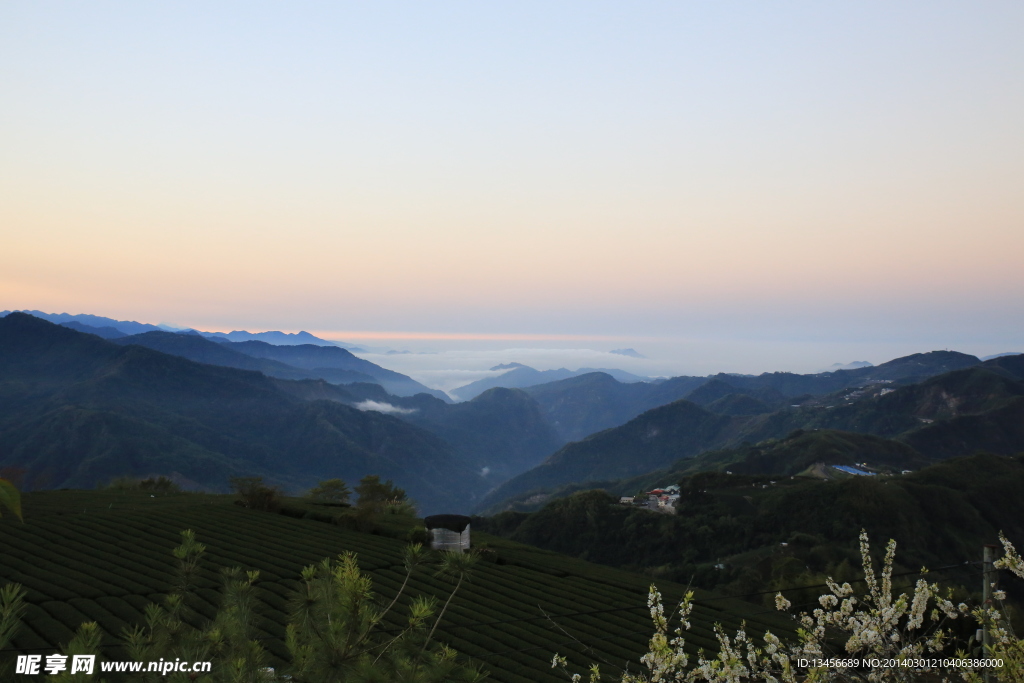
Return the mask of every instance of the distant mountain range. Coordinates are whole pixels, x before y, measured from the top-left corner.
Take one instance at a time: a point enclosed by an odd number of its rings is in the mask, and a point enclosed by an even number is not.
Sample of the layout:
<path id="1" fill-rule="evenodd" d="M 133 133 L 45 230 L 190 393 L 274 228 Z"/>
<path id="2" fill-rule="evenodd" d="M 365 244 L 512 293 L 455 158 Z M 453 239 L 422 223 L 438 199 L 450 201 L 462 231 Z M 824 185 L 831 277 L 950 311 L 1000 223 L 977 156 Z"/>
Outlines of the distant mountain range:
<path id="1" fill-rule="evenodd" d="M 517 362 L 494 367 L 503 374 L 456 390 L 467 401 L 453 405 L 446 395 L 331 345 L 238 341 L 89 316 L 60 320 L 59 326 L 20 312 L 0 317 L 0 466 L 25 467 L 32 487 L 83 486 L 122 474 L 173 473 L 200 486 L 223 489 L 228 476 L 259 473 L 293 489 L 330 475 L 356 479 L 370 473 L 393 478 L 432 511 L 498 510 L 601 482 L 614 487 L 643 477 L 686 476 L 696 468 L 788 473 L 811 457 L 827 463 L 867 452 L 906 468 L 983 450 L 1002 455 L 1024 450 L 1024 355 L 1004 354 L 986 361 L 951 350 L 915 354 L 884 363 L 812 374 L 777 373 L 648 379 L 615 370 L 539 371 Z M 782 447 L 771 444 L 802 434 L 818 434 Z"/>
<path id="2" fill-rule="evenodd" d="M 230 476 L 261 475 L 292 490 L 307 488 L 323 478 L 338 477 L 354 482 L 367 474 L 378 474 L 407 489 L 426 511 L 463 510 L 486 482 L 451 446 L 429 431 L 379 412 L 361 411 L 336 399 L 348 395 L 343 388 L 316 380 L 301 382 L 270 378 L 258 372 L 200 363 L 134 344 L 117 344 L 17 312 L 0 319 L 0 466 L 24 469 L 27 488 L 91 487 L 121 475 L 171 474 L 203 487 L 224 491 Z M 189 336 L 160 333 L 164 339 Z"/>
<path id="3" fill-rule="evenodd" d="M 432 389 L 408 377 L 352 355 L 351 351 L 305 332 L 296 333 L 268 332 L 255 334 L 246 332 L 218 333 L 203 333 L 193 330 L 168 331 L 157 326 L 88 315 L 44 314 L 31 313 L 35 317 L 45 319 L 81 332 L 95 335 L 122 345 L 134 344 L 204 363 L 257 371 L 281 379 L 321 379 L 338 384 L 365 382 L 381 384 L 389 393 L 402 396 L 426 393 L 446 401 L 450 400 L 444 392 Z"/>
<path id="4" fill-rule="evenodd" d="M 492 367 L 491 370 L 509 370 L 501 375 L 478 380 L 453 390 L 449 393 L 461 400 L 469 400 L 490 389 L 498 387 L 509 388 L 525 388 L 595 372 L 602 372 L 612 376 L 618 381 L 628 383 L 646 381 L 651 379 L 620 370 L 610 369 L 581 368 L 573 371 L 564 368 L 540 371 L 519 363 L 509 363 Z"/>
<path id="5" fill-rule="evenodd" d="M 1006 352 L 983 357 L 982 360 L 986 361 L 1001 357 L 1008 356 L 1021 355 L 1023 352 Z"/>
<path id="6" fill-rule="evenodd" d="M 163 331 L 179 333 L 192 333 L 215 339 L 235 342 L 242 341 L 261 341 L 276 345 L 301 345 L 310 344 L 322 346 L 337 346 L 353 351 L 362 351 L 361 347 L 321 339 L 307 332 L 289 333 L 274 331 L 255 333 L 244 331 L 233 331 L 229 333 L 215 332 L 204 332 L 199 330 L 174 328 L 164 325 L 154 325 L 129 321 L 120 321 L 105 317 L 86 314 L 53 314 L 30 310 L 19 311 L 51 322 L 67 326 L 82 332 L 92 333 L 107 339 L 139 334 L 152 331 Z M 4 316 L 13 311 L 1 311 L 0 317 Z"/>
<path id="7" fill-rule="evenodd" d="M 28 488 L 91 487 L 117 476 L 163 474 L 204 489 L 225 490 L 229 476 L 262 475 L 296 493 L 321 479 L 339 476 L 353 483 L 369 473 L 396 480 L 421 506 L 421 512 L 467 512 L 488 489 L 542 461 L 564 443 L 542 416 L 536 402 L 520 390 L 494 389 L 468 402 L 453 405 L 441 392 L 396 397 L 384 388 L 391 382 L 405 387 L 411 380 L 362 360 L 337 347 L 299 346 L 279 347 L 259 342 L 217 342 L 195 335 L 156 331 L 106 340 L 16 312 L 0 319 L 0 467 L 23 468 Z"/>
<path id="8" fill-rule="evenodd" d="M 838 370 L 852 370 L 867 367 L 871 367 L 873 364 L 867 361 L 855 361 L 848 363 L 835 363 L 831 366 L 821 371 L 822 372 L 832 372 Z"/>
<path id="9" fill-rule="evenodd" d="M 900 448 L 928 462 L 984 451 L 1005 455 L 1024 451 L 1024 356 L 1005 356 L 982 363 L 977 357 L 944 351 L 908 356 L 876 367 L 811 376 L 790 376 L 778 372 L 754 377 L 716 376 L 693 388 L 687 398 L 649 410 L 622 425 L 568 444 L 538 466 L 502 484 L 483 501 L 480 509 L 498 510 L 542 492 L 592 482 L 626 479 L 671 466 L 680 471 L 713 466 L 702 453 L 780 438 L 800 430 L 841 430 L 898 440 Z M 743 396 L 769 407 L 778 404 L 778 394 L 795 403 L 757 414 L 710 409 L 731 397 L 733 406 Z M 835 386 L 842 386 L 837 392 L 788 398 L 783 392 Z M 606 388 L 615 386 L 606 378 L 574 378 Z M 542 408 L 553 401 L 538 400 Z M 544 387 L 551 393 L 555 385 Z"/>

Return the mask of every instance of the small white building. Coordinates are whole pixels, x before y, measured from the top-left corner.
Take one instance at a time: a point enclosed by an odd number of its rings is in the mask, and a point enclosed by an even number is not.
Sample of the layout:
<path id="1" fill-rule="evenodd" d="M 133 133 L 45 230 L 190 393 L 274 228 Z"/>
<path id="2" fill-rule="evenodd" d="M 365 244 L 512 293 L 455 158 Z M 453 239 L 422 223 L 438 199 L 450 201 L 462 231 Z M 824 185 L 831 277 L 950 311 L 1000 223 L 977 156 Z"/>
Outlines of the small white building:
<path id="1" fill-rule="evenodd" d="M 470 547 L 470 520 L 469 516 L 450 514 L 441 514 L 425 517 L 424 523 L 431 537 L 431 548 L 435 550 L 456 551 L 468 551 Z"/>

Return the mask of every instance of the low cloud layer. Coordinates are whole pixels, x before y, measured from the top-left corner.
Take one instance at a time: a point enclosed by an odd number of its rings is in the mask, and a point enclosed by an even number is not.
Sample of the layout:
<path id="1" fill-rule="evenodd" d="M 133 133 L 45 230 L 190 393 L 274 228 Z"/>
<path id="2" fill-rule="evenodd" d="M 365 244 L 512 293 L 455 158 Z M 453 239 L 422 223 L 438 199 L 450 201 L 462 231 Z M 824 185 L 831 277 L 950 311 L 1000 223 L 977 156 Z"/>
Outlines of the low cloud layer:
<path id="1" fill-rule="evenodd" d="M 644 376 L 664 376 L 667 368 L 652 360 L 626 356 L 585 348 L 486 348 L 419 351 L 399 354 L 377 353 L 357 353 L 360 357 L 392 370 L 406 374 L 429 387 L 448 392 L 475 381 L 504 374 L 509 369 L 491 370 L 496 366 L 513 362 L 524 364 L 538 370 L 565 368 L 573 370 L 583 367 L 615 368 Z"/>
<path id="2" fill-rule="evenodd" d="M 371 400 L 366 400 L 353 405 L 356 409 L 363 411 L 373 411 L 391 414 L 410 414 L 416 412 L 416 409 L 404 408 L 390 404 Z"/>

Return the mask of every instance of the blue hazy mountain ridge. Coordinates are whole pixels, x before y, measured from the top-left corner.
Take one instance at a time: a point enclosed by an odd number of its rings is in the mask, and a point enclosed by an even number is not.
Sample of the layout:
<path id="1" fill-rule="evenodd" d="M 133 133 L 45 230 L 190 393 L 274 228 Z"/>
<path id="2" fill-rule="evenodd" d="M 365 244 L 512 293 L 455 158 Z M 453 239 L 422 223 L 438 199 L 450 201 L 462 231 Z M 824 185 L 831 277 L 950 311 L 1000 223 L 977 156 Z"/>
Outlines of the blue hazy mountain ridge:
<path id="1" fill-rule="evenodd" d="M 280 346 L 303 345 L 336 346 L 352 351 L 363 351 L 360 347 L 341 342 L 328 341 L 317 337 L 305 331 L 294 333 L 287 333 L 279 331 L 270 331 L 255 333 L 244 331 L 233 331 L 229 333 L 208 332 L 196 331 L 205 337 L 233 342 L 258 341 Z"/>
<path id="2" fill-rule="evenodd" d="M 112 340 L 119 344 L 135 344 L 199 362 L 262 372 L 270 376 L 285 379 L 321 379 L 336 384 L 363 382 L 382 384 L 390 393 L 402 396 L 427 393 L 443 400 L 451 400 L 442 392 L 431 389 L 402 374 L 386 369 L 354 356 L 343 348 L 312 345 L 276 346 L 260 341 L 237 342 L 215 341 L 191 331 L 177 332 L 156 331 Z M 284 358 L 294 362 L 290 363 L 275 358 Z"/>
<path id="3" fill-rule="evenodd" d="M 761 381 L 753 390 L 808 389 L 816 384 L 780 372 L 752 378 L 718 375 L 693 390 L 693 397 L 706 402 L 707 408 L 685 399 L 644 412 L 623 425 L 569 443 L 537 467 L 510 480 L 490 493 L 478 509 L 497 509 L 502 501 L 533 491 L 549 490 L 571 483 L 617 479 L 640 475 L 655 461 L 664 467 L 679 459 L 741 443 L 781 437 L 797 429 L 835 429 L 899 438 L 929 457 L 940 459 L 984 449 L 1001 455 L 1024 451 L 1024 386 L 1020 381 L 1024 356 L 1009 356 L 982 363 L 974 356 L 942 351 L 910 355 L 873 368 L 827 374 L 817 386 L 840 385 L 833 405 L 783 409 L 761 414 L 720 414 L 708 408 L 725 397 L 743 393 L 734 383 Z M 849 388 L 858 386 L 848 375 L 860 372 L 859 386 L 872 386 L 872 378 L 864 371 L 874 371 L 875 376 L 903 378 L 873 387 L 898 387 L 857 401 Z M 527 389 L 544 410 L 567 391 L 553 393 L 550 386 Z M 612 387 L 611 378 L 573 378 Z M 964 364 L 966 368 L 947 370 Z"/>
<path id="4" fill-rule="evenodd" d="M 127 321 L 121 321 L 110 318 L 88 314 L 54 314 L 31 310 L 20 311 L 51 322 L 62 324 L 106 338 L 112 338 L 91 330 L 83 330 L 68 323 L 77 323 L 99 329 L 111 328 L 126 335 L 133 335 L 151 331 L 164 331 L 199 334 L 205 337 L 230 341 L 248 341 L 252 340 L 263 341 L 277 345 L 289 345 L 312 344 L 324 346 L 337 346 L 355 351 L 362 351 L 360 347 L 344 343 L 325 340 L 304 331 L 293 333 L 274 331 L 251 333 L 247 331 L 233 331 L 229 333 L 209 332 L 191 329 L 173 329 L 165 325 L 156 325 Z M 1 311 L 0 318 L 6 315 L 12 311 Z"/>
<path id="5" fill-rule="evenodd" d="M 574 371 L 563 368 L 540 371 L 519 363 L 510 363 L 493 367 L 491 370 L 510 369 L 501 375 L 478 380 L 453 390 L 449 393 L 461 400 L 469 400 L 492 388 L 524 388 L 595 372 L 602 372 L 612 376 L 624 383 L 645 381 L 651 379 L 616 369 L 580 368 Z"/>
<path id="6" fill-rule="evenodd" d="M 98 327 L 87 325 L 75 320 L 59 324 L 83 333 L 93 334 L 102 338 L 110 340 L 128 336 L 115 328 L 110 326 Z"/>
<path id="7" fill-rule="evenodd" d="M 19 311 L 56 324 L 65 324 L 74 322 L 96 328 L 110 327 L 126 335 L 132 335 L 152 331 L 163 331 L 164 327 L 131 321 L 120 321 L 105 317 L 88 314 L 70 314 L 66 313 L 54 314 L 31 310 Z M 1 311 L 0 318 L 7 315 L 13 311 Z"/>
<path id="8" fill-rule="evenodd" d="M 536 400 L 544 416 L 566 442 L 577 441 L 597 432 L 624 424 L 647 410 L 684 398 L 708 380 L 701 377 L 679 377 L 657 382 L 621 382 L 605 372 L 593 372 L 553 382 L 527 387 L 522 389 Z"/>
<path id="9" fill-rule="evenodd" d="M 731 414 L 752 414 L 777 410 L 789 399 L 805 396 L 826 395 L 845 388 L 875 382 L 913 381 L 955 369 L 976 365 L 982 362 L 977 357 L 956 352 L 939 351 L 925 354 L 915 354 L 875 366 L 805 375 L 781 372 L 746 375 L 721 373 L 708 377 L 683 376 L 652 382 L 622 383 L 609 376 L 586 375 L 523 388 L 537 400 L 548 420 L 566 441 L 576 441 L 602 430 L 620 426 L 647 410 L 685 398 L 716 412 Z M 762 404 L 736 398 L 725 400 L 713 407 L 712 403 L 730 394 L 749 396 Z M 710 385 L 701 392 L 690 395 L 704 384 Z"/>
<path id="10" fill-rule="evenodd" d="M 473 468 L 461 460 L 453 448 L 434 434 L 402 420 L 376 412 L 358 410 L 337 400 L 317 400 L 319 395 L 347 396 L 343 388 L 312 380 L 299 382 L 270 378 L 262 373 L 196 362 L 133 344 L 121 345 L 17 312 L 0 319 L 0 466 L 23 468 L 27 488 L 92 487 L 116 477 L 164 474 L 214 490 L 225 490 L 230 476 L 258 475 L 297 492 L 331 476 L 353 481 L 375 473 L 406 489 L 425 512 L 466 510 L 484 483 Z"/>
<path id="11" fill-rule="evenodd" d="M 854 361 L 847 363 L 835 363 L 831 366 L 821 371 L 822 372 L 831 372 L 839 370 L 848 370 L 874 366 L 873 364 L 867 361 Z"/>
<path id="12" fill-rule="evenodd" d="M 725 471 L 773 476 L 791 476 L 816 463 L 841 465 L 865 461 L 871 466 L 899 470 L 981 453 L 1010 456 L 1024 452 L 1024 354 L 997 358 L 974 367 L 950 372 L 882 394 L 877 393 L 840 406 L 843 396 L 827 397 L 832 406 L 800 411 L 783 410 L 757 421 L 749 421 L 739 437 L 720 447 L 668 464 L 665 468 L 622 479 L 581 479 L 555 487 L 537 486 L 501 499 L 500 490 L 483 502 L 481 508 L 494 512 L 509 508 L 526 511 L 538 508 L 545 500 L 567 496 L 585 489 L 601 488 L 612 494 L 626 495 L 703 472 Z M 618 457 L 631 457 L 629 442 L 616 444 Z M 814 448 L 792 449 L 791 444 L 803 444 Z M 514 481 L 507 483 L 510 489 L 517 486 Z"/>
<path id="13" fill-rule="evenodd" d="M 261 372 L 267 376 L 290 380 L 321 379 L 336 384 L 349 384 L 359 382 L 376 382 L 374 376 L 361 372 L 328 367 L 321 372 L 307 370 L 291 366 L 281 362 L 264 358 L 256 358 L 235 350 L 226 344 L 217 342 L 197 334 L 156 331 L 138 335 L 124 336 L 110 340 L 120 345 L 137 345 L 184 358 L 201 363 Z"/>
<path id="14" fill-rule="evenodd" d="M 981 360 L 986 361 L 1001 357 L 1010 356 L 1022 355 L 1022 352 L 1005 352 L 1003 353 L 995 354 L 983 357 Z"/>
<path id="15" fill-rule="evenodd" d="M 911 382 L 951 370 L 976 365 L 981 362 L 978 357 L 953 351 L 937 351 L 910 355 L 875 366 L 803 375 L 785 372 L 764 373 L 760 375 L 743 375 L 723 373 L 707 377 L 680 376 L 664 380 L 620 382 L 605 372 L 575 373 L 566 370 L 546 372 L 575 375 L 561 379 L 537 383 L 538 371 L 522 365 L 500 376 L 479 381 L 451 392 L 460 398 L 492 386 L 516 383 L 537 400 L 546 418 L 565 441 L 576 441 L 596 432 L 621 425 L 647 410 L 684 398 L 704 383 L 717 379 L 730 389 L 716 396 L 715 401 L 728 393 L 748 395 L 764 405 L 738 398 L 726 400 L 712 408 L 713 412 L 745 414 L 763 410 L 771 411 L 780 408 L 780 397 L 787 399 L 828 394 L 849 387 L 878 382 Z M 700 401 L 705 406 L 712 401 Z"/>
<path id="16" fill-rule="evenodd" d="M 374 382 L 380 384 L 391 394 L 398 396 L 411 396 L 421 393 L 426 393 L 444 401 L 451 400 L 444 392 L 430 388 L 403 374 L 384 368 L 364 359 L 359 358 L 347 350 L 336 346 L 301 345 L 279 346 L 253 340 L 241 342 L 223 342 L 231 349 L 252 357 L 273 360 L 323 376 L 330 381 L 329 376 L 332 371 L 354 371 L 372 377 Z"/>

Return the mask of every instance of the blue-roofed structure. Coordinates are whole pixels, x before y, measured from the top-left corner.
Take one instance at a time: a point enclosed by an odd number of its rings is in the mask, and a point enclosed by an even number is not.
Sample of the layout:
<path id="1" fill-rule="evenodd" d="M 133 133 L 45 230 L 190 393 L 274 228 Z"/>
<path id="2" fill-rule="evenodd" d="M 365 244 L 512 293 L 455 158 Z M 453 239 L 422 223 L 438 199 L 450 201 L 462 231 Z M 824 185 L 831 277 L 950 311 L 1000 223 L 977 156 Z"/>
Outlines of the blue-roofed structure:
<path id="1" fill-rule="evenodd" d="M 854 467 L 850 466 L 842 466 L 834 465 L 833 468 L 850 474 L 861 476 L 875 476 L 876 473 L 864 471 Z"/>

